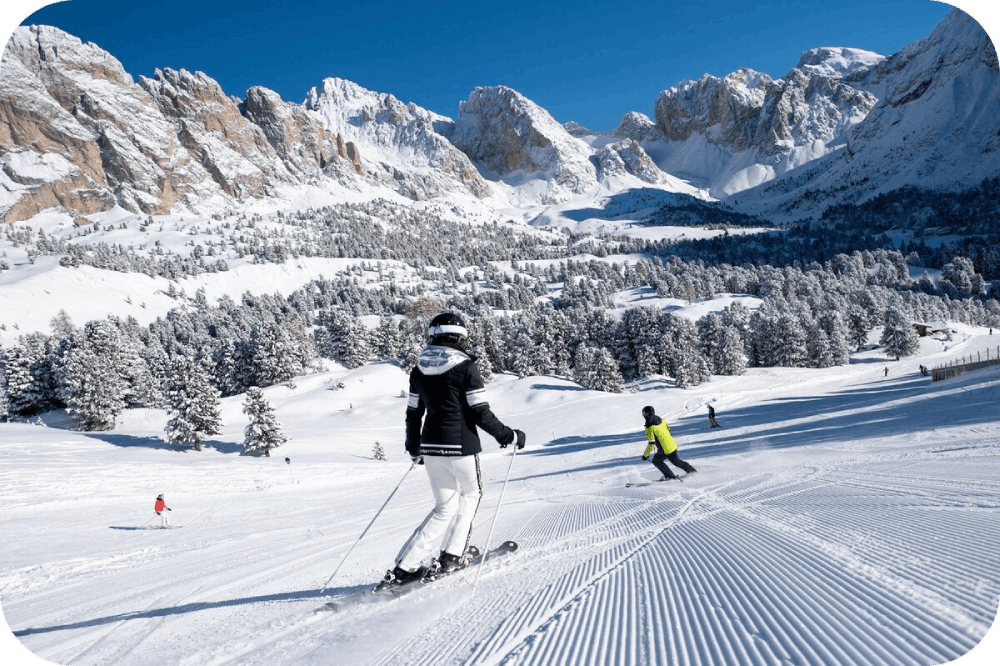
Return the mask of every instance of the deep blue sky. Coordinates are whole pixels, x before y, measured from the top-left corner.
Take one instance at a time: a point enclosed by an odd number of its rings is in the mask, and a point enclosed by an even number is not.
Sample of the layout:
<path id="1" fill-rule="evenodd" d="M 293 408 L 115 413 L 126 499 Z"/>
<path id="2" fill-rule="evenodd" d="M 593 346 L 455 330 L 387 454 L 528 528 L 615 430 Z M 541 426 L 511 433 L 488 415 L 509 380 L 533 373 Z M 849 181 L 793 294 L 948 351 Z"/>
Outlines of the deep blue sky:
<path id="1" fill-rule="evenodd" d="M 779 77 L 795 66 L 802 50 L 819 46 L 852 46 L 888 55 L 930 33 L 952 6 L 929 0 L 835 0 L 756 3 L 724 0 L 716 3 L 628 1 L 619 2 L 523 0 L 492 1 L 336 0 L 161 0 L 157 1 L 71 0 L 43 8 L 22 22 L 55 25 L 112 53 L 133 76 L 151 75 L 157 66 L 200 70 L 217 80 L 228 94 L 242 97 L 251 84 L 275 89 L 285 100 L 301 102 L 309 88 L 329 76 L 341 77 L 454 118 L 459 104 L 475 86 L 507 84 L 547 109 L 560 122 L 574 120 L 594 130 L 611 129 L 628 110 L 651 114 L 657 93 L 683 79 L 695 79 L 706 73 L 721 76 L 745 66 Z M 26 6 L 33 0 L 2 0 Z"/>

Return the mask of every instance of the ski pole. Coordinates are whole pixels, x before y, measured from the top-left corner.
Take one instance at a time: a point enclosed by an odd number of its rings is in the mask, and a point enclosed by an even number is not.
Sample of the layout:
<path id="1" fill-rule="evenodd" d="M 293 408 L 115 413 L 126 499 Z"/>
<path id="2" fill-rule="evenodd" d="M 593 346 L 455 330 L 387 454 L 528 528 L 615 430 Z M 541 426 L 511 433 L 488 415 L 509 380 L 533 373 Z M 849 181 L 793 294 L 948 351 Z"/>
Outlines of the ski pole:
<path id="1" fill-rule="evenodd" d="M 320 591 L 320 595 L 325 591 L 353 550 L 360 542 L 398 490 L 409 473 L 415 468 L 417 463 L 415 461 L 403 476 L 398 484 L 379 509 L 368 525 L 357 539 L 343 558 L 340 563 Z"/>
<path id="2" fill-rule="evenodd" d="M 514 442 L 514 448 L 501 491 L 500 495 L 491 526 L 484 549 L 483 558 L 480 563 L 474 583 L 472 591 L 472 596 L 474 596 L 489 550 L 489 545 L 492 539 L 499 511 L 502 504 L 504 494 L 517 451 L 517 446 Z"/>

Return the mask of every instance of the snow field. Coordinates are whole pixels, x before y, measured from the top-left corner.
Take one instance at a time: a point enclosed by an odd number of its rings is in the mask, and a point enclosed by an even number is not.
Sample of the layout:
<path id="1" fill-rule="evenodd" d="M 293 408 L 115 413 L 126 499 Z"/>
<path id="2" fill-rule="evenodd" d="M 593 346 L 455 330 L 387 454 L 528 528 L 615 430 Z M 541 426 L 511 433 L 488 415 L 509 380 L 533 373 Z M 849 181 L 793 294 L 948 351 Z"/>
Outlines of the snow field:
<path id="1" fill-rule="evenodd" d="M 463 572 L 399 599 L 332 612 L 318 610 L 328 598 L 360 591 L 378 580 L 432 503 L 421 467 L 412 471 L 322 596 L 320 590 L 409 467 L 402 451 L 404 402 L 397 397 L 405 375 L 389 363 L 310 376 L 264 390 L 291 439 L 268 459 L 238 456 L 243 424 L 238 397 L 223 400 L 224 430 L 200 453 L 173 450 L 160 440 L 166 415 L 153 409 L 129 412 L 114 433 L 83 433 L 62 429 L 59 414 L 44 415 L 51 426 L 0 424 L 0 528 L 6 536 L 0 578 L 3 613 L 17 640 L 36 654 L 59 664 L 695 664 L 939 664 L 965 655 L 984 637 L 996 614 L 1000 583 L 998 379 L 1000 371 L 991 368 L 935 384 L 915 371 L 919 364 L 989 346 L 996 339 L 970 330 L 944 350 L 930 342 L 920 356 L 891 363 L 889 378 L 877 353 L 860 354 L 850 366 L 820 370 L 760 368 L 680 392 L 661 379 L 641 383 L 638 393 L 599 394 L 554 377 L 499 378 L 487 388 L 494 410 L 506 424 L 526 430 L 529 444 L 515 459 L 492 541 L 516 540 L 520 551 L 486 563 L 474 597 L 470 594 L 476 571 Z M 670 424 L 682 456 L 700 471 L 686 480 L 625 489 L 625 482 L 656 478 L 655 469 L 639 460 L 644 444 L 639 409 L 652 403 Z M 472 541 L 484 548 L 511 456 L 486 437 L 481 460 L 485 490 Z M 175 530 L 150 529 L 153 498 L 164 491 Z M 705 405 L 712 400 L 723 428 L 708 429 Z M 375 440 L 385 446 L 389 462 L 371 460 Z"/>

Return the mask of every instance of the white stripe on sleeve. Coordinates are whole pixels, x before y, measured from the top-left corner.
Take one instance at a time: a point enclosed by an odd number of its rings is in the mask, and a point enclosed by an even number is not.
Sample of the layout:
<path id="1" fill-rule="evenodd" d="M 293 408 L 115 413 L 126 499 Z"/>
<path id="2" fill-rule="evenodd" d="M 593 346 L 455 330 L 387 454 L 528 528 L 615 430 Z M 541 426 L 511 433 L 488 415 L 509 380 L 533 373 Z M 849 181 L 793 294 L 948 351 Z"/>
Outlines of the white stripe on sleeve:
<path id="1" fill-rule="evenodd" d="M 408 405 L 408 409 L 417 409 L 419 406 L 419 402 L 420 398 L 419 394 L 413 393 L 409 393 Z"/>
<path id="2" fill-rule="evenodd" d="M 481 405 L 487 405 L 488 401 L 485 389 L 475 389 L 477 390 L 468 391 L 466 394 L 467 401 L 471 408 Z"/>

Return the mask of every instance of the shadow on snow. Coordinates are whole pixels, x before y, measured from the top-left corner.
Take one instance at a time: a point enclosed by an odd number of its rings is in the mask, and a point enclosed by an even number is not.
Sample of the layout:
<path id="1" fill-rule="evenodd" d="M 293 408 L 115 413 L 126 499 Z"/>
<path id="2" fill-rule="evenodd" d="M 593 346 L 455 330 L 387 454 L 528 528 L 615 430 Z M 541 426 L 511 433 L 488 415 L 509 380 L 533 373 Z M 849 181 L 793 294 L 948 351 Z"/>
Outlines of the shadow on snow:
<path id="1" fill-rule="evenodd" d="M 64 624 L 45 627 L 35 627 L 12 631 L 17 637 L 43 634 L 58 631 L 96 627 L 125 621 L 160 618 L 206 610 L 270 602 L 288 602 L 318 598 L 325 598 L 330 596 L 329 592 L 323 592 L 317 589 L 280 593 L 212 602 L 200 602 L 171 607 L 124 613 Z"/>
<path id="2" fill-rule="evenodd" d="M 112 445 L 124 448 L 139 447 L 164 450 L 183 453 L 194 452 L 194 448 L 189 445 L 181 446 L 174 445 L 155 437 L 141 437 L 117 433 L 90 432 L 86 435 Z M 224 454 L 242 453 L 243 449 L 242 444 L 217 440 L 206 440 L 202 442 L 203 448 L 210 448 Z"/>

